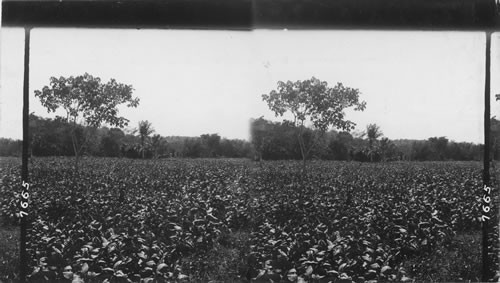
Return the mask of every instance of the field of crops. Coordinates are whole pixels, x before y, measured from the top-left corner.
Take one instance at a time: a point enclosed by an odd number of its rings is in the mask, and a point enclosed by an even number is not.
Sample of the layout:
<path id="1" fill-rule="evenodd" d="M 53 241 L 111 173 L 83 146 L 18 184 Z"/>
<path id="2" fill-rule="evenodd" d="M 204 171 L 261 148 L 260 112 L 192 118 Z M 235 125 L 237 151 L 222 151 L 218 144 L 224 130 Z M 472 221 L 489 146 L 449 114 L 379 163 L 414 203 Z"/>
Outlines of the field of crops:
<path id="1" fill-rule="evenodd" d="M 334 282 L 339 279 L 391 281 L 410 281 L 415 278 L 423 280 L 437 279 L 453 281 L 480 279 L 480 221 L 481 164 L 472 162 L 379 163 L 373 164 L 350 162 L 312 162 L 305 177 L 299 174 L 300 164 L 293 162 L 264 162 L 261 167 L 258 163 L 242 160 L 141 160 L 90 158 L 82 160 L 78 175 L 72 171 L 72 159 L 60 158 L 34 159 L 30 167 L 30 192 L 29 219 L 32 224 L 29 230 L 30 279 L 34 281 L 79 280 L 86 282 L 127 282 L 218 281 L 304 282 Z M 18 220 L 16 216 L 18 195 L 13 189 L 20 184 L 19 161 L 2 158 L 1 212 L 5 223 L 16 224 Z M 462 260 L 445 262 L 449 267 L 435 264 L 443 259 L 451 257 Z M 494 246 L 490 255 L 497 265 Z M 492 228 L 492 239 L 499 239 Z M 461 245 L 469 245 L 470 250 L 464 250 Z"/>

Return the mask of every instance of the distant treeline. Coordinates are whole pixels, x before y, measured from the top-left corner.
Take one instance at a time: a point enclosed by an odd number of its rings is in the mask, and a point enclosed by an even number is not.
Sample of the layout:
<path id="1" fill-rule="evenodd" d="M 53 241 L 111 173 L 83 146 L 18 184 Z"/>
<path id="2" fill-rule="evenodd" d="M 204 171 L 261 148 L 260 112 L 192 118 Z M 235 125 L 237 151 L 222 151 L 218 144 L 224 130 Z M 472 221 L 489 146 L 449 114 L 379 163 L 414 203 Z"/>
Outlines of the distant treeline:
<path id="1" fill-rule="evenodd" d="M 0 138 L 0 156 L 11 156 L 20 157 L 22 154 L 22 140 L 16 140 L 5 138 Z"/>
<path id="2" fill-rule="evenodd" d="M 196 137 L 182 137 L 174 136 L 164 137 L 157 135 L 147 138 L 147 142 L 142 147 L 141 138 L 138 134 L 125 132 L 117 128 L 104 128 L 95 129 L 78 127 L 76 131 L 82 133 L 80 136 L 90 136 L 85 147 L 85 155 L 111 157 L 141 158 L 144 152 L 144 158 L 158 158 L 177 157 L 200 158 L 225 157 L 232 158 L 248 158 L 268 160 L 278 160 L 282 159 L 301 160 L 301 155 L 295 127 L 288 122 L 273 122 L 260 118 L 251 121 L 251 142 L 243 140 L 221 138 L 218 134 L 207 134 Z M 481 160 L 483 145 L 463 142 L 458 143 L 443 137 L 432 137 L 426 140 L 391 140 L 382 136 L 373 138 L 366 134 L 356 135 L 345 132 L 329 131 L 317 141 L 311 155 L 313 159 L 356 161 L 370 161 L 374 162 L 400 160 L 430 161 L 437 160 Z M 30 154 L 34 156 L 74 156 L 70 134 L 71 128 L 62 118 L 44 118 L 30 114 Z M 22 141 L 0 138 L 0 156 L 22 156 Z M 500 157 L 500 121 L 492 118 L 491 128 L 492 134 L 492 157 L 497 161 Z M 308 129 L 309 136 L 313 137 L 313 131 Z M 82 134 L 87 130 L 87 135 Z"/>
<path id="3" fill-rule="evenodd" d="M 159 135 L 148 137 L 143 147 L 139 134 L 127 133 L 118 128 L 108 128 L 104 127 L 96 129 L 80 126 L 76 129 L 78 138 L 88 137 L 83 154 L 92 156 L 141 158 L 143 151 L 146 158 L 189 157 L 189 158 L 210 157 L 245 158 L 251 157 L 251 146 L 248 141 L 222 138 L 217 134 L 207 134 L 196 137 L 163 137 Z M 44 118 L 30 114 L 30 154 L 34 156 L 75 156 L 71 138 L 71 127 L 62 118 Z M 0 138 L 0 156 L 20 156 L 22 151 L 22 141 Z M 82 134 L 86 130 L 86 135 Z"/>
<path id="4" fill-rule="evenodd" d="M 380 135 L 370 135 L 370 131 L 354 136 L 347 132 L 330 131 L 325 134 L 317 141 L 313 141 L 314 133 L 312 129 L 307 129 L 306 136 L 306 143 L 316 142 L 311 155 L 314 159 L 369 161 L 373 162 L 399 160 L 433 161 L 442 160 L 482 160 L 482 145 L 463 142 L 458 143 L 451 141 L 444 137 L 432 137 L 426 140 L 393 140 L 383 137 L 377 126 L 373 124 Z M 272 122 L 261 118 L 253 119 L 251 123 L 252 143 L 255 149 L 254 159 L 272 160 L 283 159 L 301 159 L 301 153 L 296 129 L 290 122 Z"/>

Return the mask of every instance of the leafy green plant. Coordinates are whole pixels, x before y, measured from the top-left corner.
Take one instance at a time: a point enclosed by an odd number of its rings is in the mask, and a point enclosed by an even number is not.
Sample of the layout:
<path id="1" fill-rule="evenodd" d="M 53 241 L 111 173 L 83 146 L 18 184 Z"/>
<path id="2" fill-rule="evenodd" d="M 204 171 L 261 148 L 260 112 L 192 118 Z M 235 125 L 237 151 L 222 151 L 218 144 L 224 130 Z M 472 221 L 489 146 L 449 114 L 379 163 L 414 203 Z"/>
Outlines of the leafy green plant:
<path id="1" fill-rule="evenodd" d="M 30 173 L 31 190 L 29 218 L 30 226 L 27 249 L 30 259 L 30 281 L 82 280 L 86 282 L 220 281 L 281 280 L 293 269 L 297 277 L 310 282 L 325 282 L 339 280 L 370 281 L 450 280 L 477 280 L 477 253 L 473 253 L 481 223 L 479 205 L 472 205 L 481 186 L 481 164 L 473 162 L 444 162 L 367 164 L 313 161 L 309 174 L 295 174 L 302 164 L 291 162 L 265 162 L 262 166 L 243 160 L 135 160 L 104 158 L 87 158 L 83 160 L 81 173 L 74 180 L 70 158 L 40 158 L 33 161 Z M 9 204 L 16 201 L 16 187 L 19 183 L 18 164 L 4 162 L 2 166 L 3 177 L 1 207 L 4 218 L 16 219 Z M 493 251 L 498 251 L 498 234 L 493 226 L 490 235 Z"/>

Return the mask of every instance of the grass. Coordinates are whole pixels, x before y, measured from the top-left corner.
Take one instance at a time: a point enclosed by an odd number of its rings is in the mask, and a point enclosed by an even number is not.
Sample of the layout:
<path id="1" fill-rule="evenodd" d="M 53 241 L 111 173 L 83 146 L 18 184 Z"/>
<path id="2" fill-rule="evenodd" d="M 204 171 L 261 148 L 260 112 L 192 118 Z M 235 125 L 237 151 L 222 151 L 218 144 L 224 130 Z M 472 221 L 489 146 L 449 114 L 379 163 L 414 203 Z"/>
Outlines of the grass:
<path id="1" fill-rule="evenodd" d="M 0 226 L 0 282 L 12 282 L 18 280 L 19 270 L 19 244 L 20 238 L 19 227 L 7 226 Z"/>

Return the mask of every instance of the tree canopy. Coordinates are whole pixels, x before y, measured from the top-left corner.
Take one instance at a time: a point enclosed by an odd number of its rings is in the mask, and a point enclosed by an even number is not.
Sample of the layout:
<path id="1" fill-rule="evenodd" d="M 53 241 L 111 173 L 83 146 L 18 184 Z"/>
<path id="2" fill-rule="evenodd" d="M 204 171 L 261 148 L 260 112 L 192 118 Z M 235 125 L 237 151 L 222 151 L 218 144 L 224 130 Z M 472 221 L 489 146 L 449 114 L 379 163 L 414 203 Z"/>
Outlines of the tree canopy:
<path id="1" fill-rule="evenodd" d="M 93 127 L 100 127 L 103 123 L 115 127 L 122 127 L 127 126 L 129 120 L 123 117 L 118 116 L 118 106 L 126 103 L 126 107 L 137 107 L 139 103 L 139 98 L 132 98 L 133 86 L 122 84 L 113 79 L 106 83 L 101 83 L 101 79 L 87 73 L 75 77 L 71 76 L 67 78 L 61 76 L 60 78 L 50 77 L 50 86 L 45 86 L 41 90 L 35 90 L 35 96 L 39 98 L 42 105 L 50 112 L 54 112 L 61 107 L 66 111 L 66 118 L 68 122 L 82 124 Z"/>
<path id="2" fill-rule="evenodd" d="M 86 129 L 96 129 L 105 124 L 114 127 L 122 128 L 128 124 L 129 120 L 118 115 L 118 106 L 124 104 L 128 107 L 137 107 L 139 103 L 139 98 L 132 98 L 133 86 L 119 83 L 115 79 L 111 79 L 106 83 L 102 83 L 100 78 L 86 73 L 83 75 L 66 77 L 50 77 L 50 86 L 45 86 L 41 90 L 35 90 L 35 96 L 39 98 L 42 105 L 46 108 L 49 113 L 61 108 L 66 112 L 66 117 L 62 117 L 66 122 L 72 126 L 71 133 L 72 144 L 75 157 L 75 166 L 77 169 L 78 163 L 78 159 L 89 140 L 90 133 Z"/>
<path id="3" fill-rule="evenodd" d="M 366 106 L 366 102 L 359 100 L 359 90 L 354 88 L 346 87 L 341 83 L 337 83 L 335 87 L 330 88 L 326 81 L 321 81 L 313 76 L 312 78 L 307 80 L 293 82 L 291 81 L 283 82 L 279 80 L 277 90 L 272 90 L 269 95 L 265 94 L 261 96 L 266 103 L 267 101 L 268 106 L 276 115 L 282 116 L 289 111 L 293 115 L 294 119 L 293 123 L 298 126 L 306 126 L 311 123 L 314 128 L 323 131 L 327 131 L 332 126 L 337 129 L 347 131 L 354 129 L 355 123 L 346 119 L 344 110 L 353 106 L 355 111 L 360 111 L 364 110 Z"/>
<path id="4" fill-rule="evenodd" d="M 276 116 L 282 116 L 286 113 L 290 113 L 293 117 L 293 121 L 290 121 L 298 130 L 297 136 L 303 161 L 303 169 L 305 170 L 306 161 L 322 134 L 332 127 L 339 130 L 348 131 L 354 129 L 355 123 L 345 118 L 345 109 L 352 108 L 356 111 L 363 111 L 366 106 L 366 102 L 359 100 L 360 90 L 344 86 L 342 83 L 338 83 L 333 87 L 328 87 L 328 83 L 313 77 L 310 79 L 295 82 L 289 81 L 285 82 L 279 81 L 277 84 L 277 90 L 273 90 L 268 94 L 262 95 L 262 99 L 266 102 L 270 110 L 274 112 Z M 310 142 L 306 142 L 306 138 L 311 132 L 305 129 L 312 126 L 312 137 L 307 139 Z"/>

